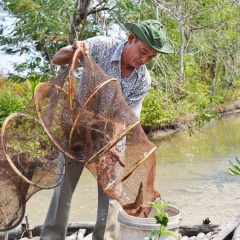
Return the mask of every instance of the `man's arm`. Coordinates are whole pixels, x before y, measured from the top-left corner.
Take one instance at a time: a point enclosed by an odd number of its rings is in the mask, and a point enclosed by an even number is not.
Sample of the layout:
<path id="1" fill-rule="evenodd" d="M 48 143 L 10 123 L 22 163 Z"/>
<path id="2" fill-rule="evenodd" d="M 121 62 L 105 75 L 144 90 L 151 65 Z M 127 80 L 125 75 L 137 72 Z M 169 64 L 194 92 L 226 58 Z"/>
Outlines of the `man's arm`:
<path id="1" fill-rule="evenodd" d="M 75 41 L 73 45 L 70 45 L 62 48 L 55 54 L 53 58 L 52 63 L 58 65 L 65 65 L 71 63 L 73 56 L 76 50 L 77 49 L 81 47 L 87 55 L 88 53 L 88 45 L 86 42 L 82 41 Z"/>

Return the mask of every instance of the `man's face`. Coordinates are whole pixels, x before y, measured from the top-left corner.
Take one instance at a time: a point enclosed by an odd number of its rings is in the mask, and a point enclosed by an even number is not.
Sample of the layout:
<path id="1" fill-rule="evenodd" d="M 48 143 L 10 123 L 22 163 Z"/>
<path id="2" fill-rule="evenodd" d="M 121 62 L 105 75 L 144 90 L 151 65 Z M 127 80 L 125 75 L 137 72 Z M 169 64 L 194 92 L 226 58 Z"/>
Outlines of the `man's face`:
<path id="1" fill-rule="evenodd" d="M 147 64 L 157 55 L 157 51 L 153 49 L 148 45 L 142 41 L 138 39 L 138 41 L 135 36 L 136 35 L 130 36 L 129 37 L 128 41 L 129 47 L 127 53 L 128 64 L 135 68 L 141 66 L 139 65 Z"/>

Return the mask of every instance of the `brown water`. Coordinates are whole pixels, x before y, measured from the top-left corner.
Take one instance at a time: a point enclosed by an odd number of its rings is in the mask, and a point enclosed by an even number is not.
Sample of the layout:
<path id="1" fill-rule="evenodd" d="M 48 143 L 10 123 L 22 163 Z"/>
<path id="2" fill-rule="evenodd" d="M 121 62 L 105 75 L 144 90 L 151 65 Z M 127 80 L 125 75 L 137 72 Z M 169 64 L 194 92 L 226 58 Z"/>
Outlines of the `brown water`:
<path id="1" fill-rule="evenodd" d="M 225 116 L 221 119 L 208 124 L 201 132 L 197 131 L 191 136 L 185 132 L 178 132 L 168 136 L 160 140 L 152 140 L 157 147 L 156 189 L 160 192 L 163 199 L 170 201 L 174 204 L 185 210 L 187 214 L 194 214 L 194 210 L 189 210 L 187 205 L 194 204 L 194 196 L 198 197 L 199 201 L 203 201 L 200 206 L 205 209 L 208 206 L 201 206 L 208 204 L 207 199 L 201 198 L 207 191 L 209 194 L 209 187 L 215 187 L 211 190 L 214 196 L 214 190 L 220 193 L 224 187 L 223 183 L 235 184 L 239 185 L 240 181 L 240 177 L 233 177 L 229 176 L 224 172 L 227 168 L 228 160 L 234 160 L 235 156 L 240 157 L 240 113 Z M 85 169 L 73 197 L 73 201 L 71 207 L 70 222 L 85 221 L 95 221 L 97 206 L 97 193 L 96 182 L 89 172 Z M 42 224 L 45 218 L 53 190 L 42 190 L 33 196 L 27 203 L 27 209 L 26 214 L 29 218 L 30 224 Z M 240 203 L 239 205 L 240 195 L 237 190 L 233 190 L 231 203 L 233 210 L 236 206 L 236 211 L 240 212 Z M 194 223 L 194 218 L 192 218 L 190 223 Z M 230 217 L 235 213 L 230 212 Z M 229 190 L 232 186 L 228 185 Z M 214 206 L 210 206 L 213 210 Z M 224 217 L 227 214 L 223 213 Z M 215 219 L 219 222 L 221 220 Z"/>

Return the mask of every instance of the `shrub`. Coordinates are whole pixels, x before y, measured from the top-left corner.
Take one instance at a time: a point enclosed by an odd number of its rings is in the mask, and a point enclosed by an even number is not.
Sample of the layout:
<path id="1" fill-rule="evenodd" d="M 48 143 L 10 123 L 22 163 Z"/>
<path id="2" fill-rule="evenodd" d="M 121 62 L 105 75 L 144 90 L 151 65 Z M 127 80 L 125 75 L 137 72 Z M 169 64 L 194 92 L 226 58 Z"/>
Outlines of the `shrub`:
<path id="1" fill-rule="evenodd" d="M 13 83 L 7 81 L 7 79 L 1 78 L 0 79 L 0 125 L 1 127 L 4 121 L 10 114 L 18 112 L 22 110 L 27 104 L 31 98 L 33 93 L 23 94 L 15 87 Z"/>

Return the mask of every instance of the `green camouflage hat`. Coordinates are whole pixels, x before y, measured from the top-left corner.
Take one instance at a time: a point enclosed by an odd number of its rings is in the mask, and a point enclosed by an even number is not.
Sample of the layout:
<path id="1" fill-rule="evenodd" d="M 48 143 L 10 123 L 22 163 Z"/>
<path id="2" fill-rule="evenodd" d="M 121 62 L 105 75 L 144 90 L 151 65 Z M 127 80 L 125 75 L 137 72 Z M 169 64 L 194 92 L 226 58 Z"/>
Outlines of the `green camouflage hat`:
<path id="1" fill-rule="evenodd" d="M 140 38 L 143 42 L 147 44 L 151 47 L 158 52 L 165 53 L 173 53 L 174 51 L 173 47 L 165 41 L 167 41 L 167 36 L 166 31 L 162 24 L 159 21 L 155 20 L 147 20 L 138 24 L 132 23 L 125 23 L 124 25 L 127 30 L 133 33 Z"/>

